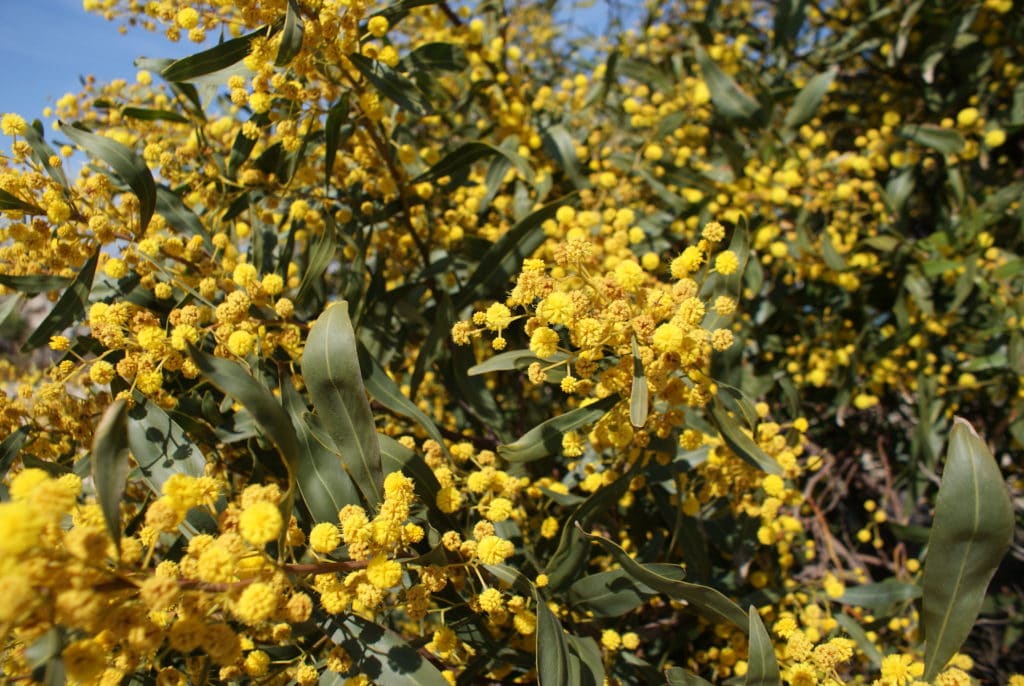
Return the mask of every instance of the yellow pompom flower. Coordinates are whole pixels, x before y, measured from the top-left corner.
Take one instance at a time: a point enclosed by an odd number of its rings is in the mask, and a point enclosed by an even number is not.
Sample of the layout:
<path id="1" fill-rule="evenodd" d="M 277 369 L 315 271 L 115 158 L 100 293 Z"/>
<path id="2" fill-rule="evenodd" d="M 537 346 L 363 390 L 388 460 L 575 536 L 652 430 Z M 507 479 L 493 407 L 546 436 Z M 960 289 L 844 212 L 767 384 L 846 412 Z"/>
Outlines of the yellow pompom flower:
<path id="1" fill-rule="evenodd" d="M 665 353 L 676 352 L 682 349 L 684 338 L 684 331 L 679 327 L 670 323 L 659 325 L 652 336 L 652 346 L 659 352 Z"/>
<path id="2" fill-rule="evenodd" d="M 379 38 L 384 36 L 387 32 L 389 28 L 389 23 L 386 17 L 378 15 L 373 17 L 368 21 L 367 28 L 371 35 Z"/>
<path id="3" fill-rule="evenodd" d="M 177 26 L 183 29 L 189 30 L 194 28 L 198 25 L 200 17 L 198 11 L 191 7 L 185 7 L 178 11 L 175 17 L 175 22 Z"/>
<path id="4" fill-rule="evenodd" d="M 262 582 L 256 582 L 246 587 L 237 600 L 233 609 L 233 613 L 238 620 L 245 624 L 250 626 L 262 623 L 270 618 L 278 606 L 278 594 L 270 584 Z"/>
<path id="5" fill-rule="evenodd" d="M 717 255 L 715 262 L 715 270 L 724 275 L 731 275 L 737 271 L 739 264 L 738 258 L 732 250 L 727 250 Z"/>
<path id="6" fill-rule="evenodd" d="M 625 290 L 631 292 L 637 290 L 644 282 L 644 273 L 642 267 L 634 261 L 627 260 L 618 263 L 612 273 L 612 277 L 616 284 Z"/>
<path id="7" fill-rule="evenodd" d="M 323 554 L 329 553 L 336 549 L 341 543 L 341 534 L 337 525 L 327 522 L 323 522 L 314 526 L 310 533 L 309 540 L 310 548 L 315 552 Z"/>
<path id="8" fill-rule="evenodd" d="M 276 539 L 280 533 L 283 523 L 280 511 L 275 504 L 265 501 L 261 501 L 252 504 L 243 511 L 239 518 L 239 531 L 245 540 L 255 545 L 263 545 Z"/>
<path id="9" fill-rule="evenodd" d="M 113 279 L 120 279 L 127 275 L 128 270 L 126 263 L 121 258 L 110 258 L 104 265 L 104 273 L 109 277 Z"/>
<path id="10" fill-rule="evenodd" d="M 695 246 L 688 246 L 680 255 L 673 260 L 670 266 L 670 271 L 673 277 L 677 279 L 682 279 L 697 271 L 703 262 L 704 258 L 702 251 Z"/>
<path id="11" fill-rule="evenodd" d="M 238 357 L 245 357 L 252 351 L 255 345 L 256 339 L 255 335 L 247 331 L 241 330 L 236 330 L 231 333 L 227 342 L 227 347 L 230 353 Z"/>
<path id="12" fill-rule="evenodd" d="M 476 555 L 483 564 L 501 564 L 514 553 L 514 545 L 509 541 L 494 535 L 483 536 L 477 546 Z"/>
<path id="13" fill-rule="evenodd" d="M 507 520 L 511 516 L 513 505 L 511 501 L 505 498 L 498 497 L 492 500 L 488 505 L 485 511 L 485 517 L 491 522 L 499 522 Z"/>
<path id="14" fill-rule="evenodd" d="M 455 512 L 461 507 L 463 500 L 462 494 L 455 486 L 446 486 L 439 490 L 436 497 L 436 504 L 439 510 L 447 514 Z"/>
<path id="15" fill-rule="evenodd" d="M 402 575 L 402 569 L 401 564 L 393 560 L 389 560 L 385 555 L 378 555 L 371 560 L 366 569 L 366 578 L 373 586 L 379 589 L 384 590 L 394 587 L 401 581 Z"/>
<path id="16" fill-rule="evenodd" d="M 552 329 L 545 326 L 540 326 L 535 329 L 531 335 L 529 347 L 532 352 L 538 357 L 542 359 L 551 358 L 557 351 L 557 347 L 559 343 L 559 335 Z"/>

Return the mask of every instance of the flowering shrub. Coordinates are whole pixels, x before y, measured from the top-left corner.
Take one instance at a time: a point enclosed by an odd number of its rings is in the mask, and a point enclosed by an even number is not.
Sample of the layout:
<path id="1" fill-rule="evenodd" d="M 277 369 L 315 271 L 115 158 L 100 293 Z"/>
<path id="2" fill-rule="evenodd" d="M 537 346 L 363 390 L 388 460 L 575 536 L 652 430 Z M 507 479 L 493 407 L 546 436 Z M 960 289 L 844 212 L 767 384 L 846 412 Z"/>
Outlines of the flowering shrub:
<path id="1" fill-rule="evenodd" d="M 84 6 L 126 26 L 205 44 L 184 60 L 139 59 L 136 82 L 94 83 L 57 100 L 53 132 L 14 113 L 1 118 L 11 151 L 0 159 L 0 322 L 17 342 L 0 365 L 7 385 L 0 407 L 0 588 L 4 678 L 52 683 L 219 682 L 385 684 L 598 683 L 911 684 L 1021 683 L 1021 545 L 1011 547 L 1024 491 L 1018 457 L 1024 442 L 1022 163 L 1024 17 L 1009 2 L 657 3 L 638 25 L 584 46 L 540 3 L 331 0 L 86 2 Z"/>

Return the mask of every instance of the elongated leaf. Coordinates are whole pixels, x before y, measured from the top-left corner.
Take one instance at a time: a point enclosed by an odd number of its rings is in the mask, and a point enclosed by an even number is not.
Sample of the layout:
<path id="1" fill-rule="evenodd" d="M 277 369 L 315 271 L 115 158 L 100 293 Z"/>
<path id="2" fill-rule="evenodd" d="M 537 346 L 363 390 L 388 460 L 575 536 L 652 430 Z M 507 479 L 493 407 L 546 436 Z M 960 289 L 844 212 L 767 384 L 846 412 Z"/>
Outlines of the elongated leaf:
<path id="1" fill-rule="evenodd" d="M 467 370 L 467 376 L 474 376 L 501 371 L 521 370 L 525 369 L 534 362 L 541 361 L 530 349 L 519 349 L 505 351 L 488 358 L 483 362 L 473 366 Z"/>
<path id="2" fill-rule="evenodd" d="M 124 107 L 121 112 L 122 116 L 124 117 L 146 121 L 168 121 L 176 123 L 187 123 L 190 121 L 178 112 L 172 110 L 131 107 Z"/>
<path id="3" fill-rule="evenodd" d="M 920 597 L 922 592 L 920 586 L 893 578 L 889 578 L 880 582 L 848 587 L 838 601 L 844 604 L 868 609 L 877 615 L 888 616 L 891 610 L 900 604 Z"/>
<path id="4" fill-rule="evenodd" d="M 954 129 L 949 129 L 931 125 L 915 125 L 902 127 L 896 132 L 908 139 L 947 155 L 958 153 L 963 147 L 965 142 L 961 133 Z"/>
<path id="5" fill-rule="evenodd" d="M 806 0 L 780 0 L 776 5 L 773 25 L 774 31 L 773 36 L 775 47 L 785 46 L 795 40 L 804 21 Z"/>
<path id="6" fill-rule="evenodd" d="M 412 69 L 447 71 L 461 71 L 467 67 L 469 63 L 463 48 L 454 44 L 442 42 L 434 42 L 421 45 L 416 48 L 405 57 L 403 61 Z"/>
<path id="7" fill-rule="evenodd" d="M 585 637 L 567 633 L 566 635 L 570 681 L 574 686 L 603 686 L 606 682 L 601 649 L 593 637 Z"/>
<path id="8" fill-rule="evenodd" d="M 793 104 L 786 114 L 784 122 L 784 127 L 791 130 L 795 130 L 814 116 L 838 73 L 838 67 L 834 65 L 827 70 L 809 79 L 794 100 Z"/>
<path id="9" fill-rule="evenodd" d="M 171 82 L 191 81 L 199 77 L 231 67 L 249 55 L 252 42 L 259 37 L 271 37 L 281 26 L 277 25 L 272 27 L 262 27 L 248 34 L 224 42 L 214 47 L 172 62 L 162 69 L 161 73 L 164 78 Z"/>
<path id="10" fill-rule="evenodd" d="M 540 225 L 548 219 L 554 217 L 559 207 L 567 204 L 574 194 L 543 206 L 521 220 L 489 248 L 481 258 L 476 269 L 460 292 L 456 302 L 456 308 L 461 309 L 483 294 L 484 290 L 490 287 L 504 288 L 513 273 L 519 270 L 523 260 L 531 254 L 546 239 Z"/>
<path id="11" fill-rule="evenodd" d="M 321 626 L 330 636 L 334 644 L 341 646 L 352 659 L 354 669 L 368 677 L 372 683 L 387 684 L 391 686 L 449 686 L 447 682 L 438 669 L 397 634 L 390 630 L 354 614 L 346 614 L 340 617 L 332 617 L 322 621 Z"/>
<path id="12" fill-rule="evenodd" d="M 588 557 L 588 548 L 581 533 L 584 527 L 589 527 L 599 516 L 614 510 L 620 500 L 626 492 L 632 480 L 642 467 L 642 460 L 636 460 L 632 467 L 610 484 L 599 489 L 590 495 L 572 514 L 563 524 L 558 546 L 547 563 L 544 570 L 549 578 L 549 588 L 559 590 L 574 581 L 582 570 Z"/>
<path id="13" fill-rule="evenodd" d="M 357 53 L 351 53 L 348 57 L 357 70 L 383 95 L 397 104 L 401 108 L 418 115 L 425 115 L 431 113 L 432 109 L 429 103 L 413 82 L 390 67 L 378 61 Z"/>
<path id="14" fill-rule="evenodd" d="M 712 101 L 718 112 L 722 114 L 725 119 L 735 121 L 752 119 L 761 109 L 760 104 L 745 92 L 739 86 L 699 45 L 695 49 L 697 59 L 701 72 L 710 92 Z"/>
<path id="15" fill-rule="evenodd" d="M 4 189 L 0 189 L 0 211 L 11 211 L 22 212 L 31 215 L 42 215 L 46 214 L 44 210 L 33 204 L 23 201 Z"/>
<path id="16" fill-rule="evenodd" d="M 546 421 L 530 430 L 513 443 L 498 446 L 498 453 L 504 459 L 510 462 L 527 462 L 541 459 L 556 453 L 561 449 L 562 438 L 565 433 L 597 421 L 619 401 L 618 395 L 604 398 L 584 407 L 580 407 Z"/>
<path id="17" fill-rule="evenodd" d="M 737 455 L 752 465 L 771 474 L 783 474 L 783 469 L 776 461 L 754 442 L 752 438 L 742 431 L 735 418 L 729 415 L 717 397 L 710 413 L 710 418 L 725 442 Z"/>
<path id="18" fill-rule="evenodd" d="M 299 457 L 298 440 L 288 416 L 280 402 L 268 388 L 251 376 L 247 370 L 238 363 L 213 356 L 193 348 L 190 353 L 198 367 L 208 381 L 241 404 L 252 416 L 261 432 L 277 449 L 294 483 Z"/>
<path id="19" fill-rule="evenodd" d="M 127 413 L 126 428 L 128 445 L 144 479 L 155 493 L 159 494 L 165 481 L 175 473 L 196 477 L 204 475 L 206 460 L 199 448 L 189 439 L 184 430 L 167 412 L 151 401 L 145 400 L 137 402 Z"/>
<path id="20" fill-rule="evenodd" d="M 91 289 L 99 254 L 98 251 L 91 256 L 48 314 L 29 337 L 22 347 L 22 352 L 30 351 L 47 343 L 51 337 L 71 325 L 81 320 L 85 313 L 85 304 Z"/>
<path id="21" fill-rule="evenodd" d="M 876 670 L 880 667 L 883 657 L 879 651 L 875 643 L 867 634 L 864 629 L 857 620 L 844 613 L 841 612 L 834 615 L 837 622 L 845 631 L 867 657 Z"/>
<path id="22" fill-rule="evenodd" d="M 194 235 L 206 236 L 206 230 L 197 214 L 187 207 L 179 195 L 162 185 L 158 185 L 156 191 L 156 199 L 155 212 L 167 220 L 169 226 L 182 232 Z"/>
<path id="23" fill-rule="evenodd" d="M 348 94 L 344 93 L 330 109 L 325 124 L 325 183 L 329 183 L 332 175 L 338 147 L 354 132 L 354 127 L 348 122 L 349 106 Z"/>
<path id="24" fill-rule="evenodd" d="M 633 372 L 630 400 L 630 423 L 637 428 L 643 427 L 649 413 L 648 385 L 639 351 L 637 340 L 634 334 L 632 338 Z"/>
<path id="25" fill-rule="evenodd" d="M 619 569 L 587 575 L 575 581 L 568 589 L 568 599 L 572 607 L 584 609 L 599 617 L 617 617 L 631 612 L 647 600 L 660 592 L 636 580 L 624 570 Z M 669 579 L 681 581 L 685 576 L 684 568 L 678 565 L 656 563 L 647 565 L 651 571 Z"/>
<path id="26" fill-rule="evenodd" d="M 591 534 L 580 529 L 581 534 L 587 539 L 598 543 L 610 553 L 629 575 L 650 587 L 668 595 L 676 600 L 687 602 L 697 612 L 714 622 L 730 622 L 744 631 L 748 630 L 748 617 L 736 604 L 714 588 L 667 578 L 650 570 L 648 565 L 644 565 L 637 562 L 617 544 L 600 536 Z"/>
<path id="27" fill-rule="evenodd" d="M 301 51 L 304 27 L 304 23 L 297 4 L 295 0 L 288 0 L 286 15 L 281 40 L 275 60 L 275 66 L 282 67 L 287 65 Z"/>
<path id="28" fill-rule="evenodd" d="M 342 301 L 327 309 L 317 320 L 310 331 L 301 361 L 302 372 L 314 406 L 336 447 L 349 474 L 365 496 L 369 509 L 375 511 L 382 499 L 382 472 L 380 448 L 359 365 L 357 341 L 349 316 L 347 302 Z"/>
<path id="29" fill-rule="evenodd" d="M 556 124 L 544 130 L 542 138 L 545 148 L 552 157 L 559 162 L 563 170 L 574 186 L 578 188 L 587 185 L 586 179 L 581 176 L 576 151 L 576 146 L 568 130 L 563 124 Z"/>
<path id="30" fill-rule="evenodd" d="M 119 547 L 121 532 L 120 507 L 130 466 L 129 461 L 129 449 L 126 429 L 127 407 L 126 402 L 122 399 L 117 400 L 108 407 L 98 425 L 94 436 L 91 460 L 92 474 L 96 490 L 96 497 L 99 504 L 109 533 L 115 544 Z"/>
<path id="31" fill-rule="evenodd" d="M 0 284 L 29 295 L 58 290 L 70 284 L 72 280 L 66 277 L 50 275 L 9 276 L 4 274 L 0 274 Z"/>
<path id="32" fill-rule="evenodd" d="M 0 477 L 5 476 L 14 460 L 18 455 L 31 429 L 27 426 L 22 426 L 7 435 L 0 444 Z"/>
<path id="33" fill-rule="evenodd" d="M 398 385 L 394 382 L 376 359 L 371 356 L 364 346 L 360 343 L 358 347 L 360 367 L 366 375 L 363 379 L 365 386 L 372 398 L 389 410 L 414 420 L 426 431 L 429 436 L 445 449 L 444 439 L 436 424 L 410 399 L 404 395 Z"/>
<path id="34" fill-rule="evenodd" d="M 308 414 L 305 402 L 287 379 L 282 385 L 282 400 L 296 433 L 300 453 L 295 478 L 300 497 L 316 522 L 336 521 L 340 509 L 348 504 L 359 504 L 359 492 L 341 463 L 340 456 L 331 449 L 331 442 L 324 443 L 317 439 L 309 424 L 317 421 L 317 417 Z"/>
<path id="35" fill-rule="evenodd" d="M 142 158 L 123 144 L 110 138 L 92 133 L 78 126 L 61 124 L 60 129 L 68 138 L 89 155 L 105 162 L 118 177 L 131 188 L 139 200 L 140 216 L 139 233 L 146 228 L 155 210 L 157 197 L 156 186 L 151 173 Z"/>
<path id="36" fill-rule="evenodd" d="M 295 301 L 301 306 L 309 304 L 327 269 L 338 250 L 338 244 L 337 230 L 332 216 L 327 222 L 323 231 L 309 252 L 308 263 L 302 277 Z"/>
<path id="37" fill-rule="evenodd" d="M 667 682 L 670 686 L 711 686 L 710 682 L 707 681 L 701 677 L 680 667 L 673 667 L 666 670 L 665 674 Z"/>
<path id="38" fill-rule="evenodd" d="M 925 639 L 925 680 L 932 681 L 966 639 L 978 615 L 989 583 L 1012 540 L 1014 524 L 1013 507 L 997 463 L 985 444 L 966 420 L 956 417 L 951 431 L 946 461 L 939 490 L 923 575 L 922 627 Z"/>
<path id="39" fill-rule="evenodd" d="M 573 686 L 570 680 L 569 661 L 569 649 L 565 634 L 560 622 L 548 607 L 544 598 L 535 591 L 537 621 L 536 628 L 536 664 L 538 683 L 542 686 Z"/>
<path id="40" fill-rule="evenodd" d="M 781 686 L 781 680 L 779 667 L 772 641 L 755 607 L 751 605 L 748 612 L 749 620 L 748 634 L 749 640 L 749 646 L 748 669 L 745 682 L 746 686 Z"/>
<path id="41" fill-rule="evenodd" d="M 45 142 L 43 133 L 45 128 L 37 118 L 27 130 L 24 135 L 32 150 L 35 158 L 44 168 L 52 179 L 65 188 L 70 187 L 62 167 L 54 165 L 51 161 L 56 152 Z"/>

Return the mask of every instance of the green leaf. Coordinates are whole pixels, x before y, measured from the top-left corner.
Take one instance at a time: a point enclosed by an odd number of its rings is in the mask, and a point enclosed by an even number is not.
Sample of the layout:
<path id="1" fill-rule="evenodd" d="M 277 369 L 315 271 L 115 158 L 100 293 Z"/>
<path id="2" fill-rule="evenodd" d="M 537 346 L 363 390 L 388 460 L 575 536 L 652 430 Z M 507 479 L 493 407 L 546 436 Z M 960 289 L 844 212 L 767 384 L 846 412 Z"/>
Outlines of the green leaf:
<path id="1" fill-rule="evenodd" d="M 206 460 L 199 448 L 189 439 L 184 430 L 166 411 L 151 401 L 145 400 L 138 402 L 127 412 L 126 427 L 128 445 L 144 479 L 156 494 L 161 493 L 162 486 L 172 475 L 177 474 L 199 477 L 204 475 Z"/>
<path id="2" fill-rule="evenodd" d="M 619 617 L 630 612 L 660 592 L 634 579 L 624 570 L 619 569 L 587 575 L 577 580 L 569 587 L 567 598 L 572 608 L 580 608 L 598 617 Z M 650 570 L 666 578 L 681 581 L 685 578 L 685 571 L 680 565 L 655 563 L 647 565 Z"/>
<path id="3" fill-rule="evenodd" d="M 426 115 L 431 113 L 432 109 L 425 97 L 411 81 L 390 67 L 378 61 L 357 53 L 351 53 L 348 57 L 357 70 L 383 95 L 397 104 L 401 108 L 418 115 Z"/>
<path id="4" fill-rule="evenodd" d="M 285 20 L 281 40 L 275 60 L 275 66 L 282 67 L 287 65 L 301 50 L 304 28 L 304 24 L 296 0 L 288 0 Z"/>
<path id="5" fill-rule="evenodd" d="M 70 188 L 62 167 L 53 165 L 49 159 L 56 153 L 45 141 L 43 135 L 44 129 L 42 123 L 38 120 L 34 120 L 31 126 L 27 128 L 24 136 L 33 151 L 33 155 L 36 159 L 45 169 L 50 177 L 65 189 Z"/>
<path id="6" fill-rule="evenodd" d="M 716 398 L 710 413 L 710 419 L 730 449 L 751 465 L 771 474 L 783 474 L 783 468 L 759 446 L 740 427 L 736 419 L 727 412 L 720 400 Z"/>
<path id="7" fill-rule="evenodd" d="M 596 422 L 619 401 L 619 397 L 614 395 L 602 399 L 584 407 L 580 407 L 545 421 L 527 432 L 514 442 L 498 446 L 498 454 L 504 459 L 510 462 L 529 462 L 547 457 L 560 451 L 563 434 L 583 426 Z"/>
<path id="8" fill-rule="evenodd" d="M 213 356 L 193 348 L 191 355 L 197 366 L 209 382 L 241 404 L 252 416 L 261 432 L 277 449 L 294 483 L 299 457 L 298 440 L 289 418 L 281 404 L 271 391 L 238 363 Z"/>
<path id="9" fill-rule="evenodd" d="M 835 271 L 840 272 L 846 270 L 847 265 L 844 259 L 837 249 L 830 236 L 826 233 L 821 236 L 821 241 L 823 256 L 826 266 Z"/>
<path id="10" fill-rule="evenodd" d="M 615 543 L 600 536 L 591 534 L 580 529 L 582 536 L 601 545 L 615 558 L 625 571 L 635 579 L 660 592 L 664 593 L 676 600 L 687 602 L 695 611 L 714 622 L 729 622 L 743 630 L 748 630 L 748 617 L 736 604 L 714 588 L 667 578 L 651 570 L 649 566 L 638 563 L 624 550 Z"/>
<path id="11" fill-rule="evenodd" d="M 349 100 L 348 93 L 344 93 L 339 99 L 329 110 L 325 124 L 325 183 L 329 183 L 332 175 L 337 152 L 339 145 L 349 138 L 355 130 L 352 124 L 348 122 L 349 114 Z"/>
<path id="12" fill-rule="evenodd" d="M 752 119 L 761 109 L 760 104 L 741 89 L 739 85 L 699 46 L 695 46 L 695 52 L 701 72 L 711 94 L 711 99 L 717 110 L 728 120 L 735 121 Z"/>
<path id="13" fill-rule="evenodd" d="M 434 180 L 467 169 L 476 161 L 502 153 L 499 148 L 480 141 L 473 141 L 464 144 L 447 154 L 429 169 L 412 180 L 414 183 L 426 180 Z"/>
<path id="14" fill-rule="evenodd" d="M 410 399 L 404 395 L 398 385 L 394 382 L 376 359 L 371 356 L 364 346 L 360 343 L 358 347 L 360 367 L 366 374 L 363 381 L 372 398 L 391 411 L 414 420 L 426 431 L 429 436 L 445 449 L 444 439 L 436 424 Z"/>
<path id="15" fill-rule="evenodd" d="M 122 117 L 131 118 L 146 121 L 157 121 L 162 120 L 177 123 L 189 123 L 189 120 L 178 112 L 172 110 L 131 107 L 124 107 L 121 111 Z"/>
<path id="16" fill-rule="evenodd" d="M 745 686 L 781 686 L 781 680 L 779 668 L 773 643 L 755 607 L 751 605 L 748 610 L 749 622 L 748 634 L 749 638 L 749 646 L 748 669 L 745 681 Z"/>
<path id="17" fill-rule="evenodd" d="M 407 55 L 403 60 L 409 69 L 416 69 L 436 71 L 461 71 L 467 67 L 469 63 L 463 48 L 454 44 L 442 42 L 434 42 L 420 45 Z"/>
<path id="18" fill-rule="evenodd" d="M 791 130 L 795 130 L 814 116 L 838 73 L 838 66 L 834 65 L 826 71 L 816 75 L 809 80 L 796 96 L 791 107 L 787 112 L 784 121 L 784 128 Z"/>
<path id="19" fill-rule="evenodd" d="M 328 216 L 325 227 L 309 252 L 307 265 L 302 277 L 295 300 L 296 304 L 303 306 L 310 304 L 312 296 L 320 284 L 327 269 L 338 251 L 337 229 L 333 217 Z"/>
<path id="20" fill-rule="evenodd" d="M 505 351 L 487 359 L 482 362 L 471 367 L 467 371 L 467 376 L 475 376 L 502 371 L 520 371 L 525 369 L 534 362 L 542 362 L 530 349 L 518 349 Z M 553 357 L 549 361 L 559 358 Z"/>
<path id="21" fill-rule="evenodd" d="M 367 676 L 372 683 L 388 684 L 388 686 L 449 686 L 447 682 L 438 669 L 397 634 L 382 626 L 351 613 L 339 617 L 333 617 L 322 621 L 321 627 L 328 632 L 333 643 L 340 646 L 352 658 L 354 670 Z"/>
<path id="22" fill-rule="evenodd" d="M 879 582 L 848 587 L 838 601 L 844 604 L 869 609 L 875 614 L 881 616 L 890 616 L 890 611 L 900 604 L 921 597 L 921 588 L 916 584 L 891 578 Z"/>
<path id="23" fill-rule="evenodd" d="M 545 129 L 542 134 L 542 138 L 545 148 L 552 157 L 559 162 L 562 169 L 571 181 L 573 186 L 579 188 L 587 185 L 586 179 L 581 176 L 576 151 L 576 146 L 568 130 L 563 124 L 556 124 Z"/>
<path id="24" fill-rule="evenodd" d="M 483 294 L 486 288 L 504 288 L 513 274 L 519 270 L 523 260 L 531 254 L 546 238 L 541 227 L 544 221 L 555 216 L 558 208 L 567 204 L 572 194 L 543 206 L 522 219 L 491 246 L 480 259 L 478 265 L 458 295 L 456 306 L 461 309 Z"/>
<path id="25" fill-rule="evenodd" d="M 574 686 L 570 680 L 569 663 L 569 649 L 565 633 L 558 619 L 548 607 L 545 599 L 535 589 L 536 612 L 537 616 L 536 631 L 536 667 L 539 686 Z"/>
<path id="26" fill-rule="evenodd" d="M 328 308 L 311 327 L 302 356 L 301 368 L 313 405 L 337 449 L 350 476 L 364 494 L 369 509 L 375 512 L 382 499 L 382 484 L 383 476 L 379 443 L 359 365 L 357 341 L 349 316 L 347 302 L 341 301 Z"/>
<path id="27" fill-rule="evenodd" d="M 279 25 L 271 27 L 264 26 L 248 34 L 221 43 L 214 47 L 174 61 L 162 69 L 161 75 L 170 82 L 190 81 L 235 65 L 249 55 L 253 41 L 260 37 L 271 38 L 279 28 Z"/>
<path id="28" fill-rule="evenodd" d="M 244 134 L 243 128 L 235 136 L 228 160 L 227 173 L 228 178 L 235 179 L 239 169 L 244 162 L 248 160 L 260 136 L 250 138 Z M 269 120 L 266 113 L 256 113 L 251 116 L 248 121 L 258 127 L 264 127 Z"/>
<path id="29" fill-rule="evenodd" d="M 958 153 L 963 147 L 965 142 L 961 133 L 954 129 L 949 129 L 933 125 L 907 125 L 897 130 L 898 134 L 923 146 L 930 148 L 947 155 Z"/>
<path id="30" fill-rule="evenodd" d="M 632 339 L 633 373 L 630 398 L 630 423 L 637 428 L 643 427 L 649 414 L 648 386 L 635 334 Z"/>
<path id="31" fill-rule="evenodd" d="M 776 4 L 773 26 L 774 30 L 773 37 L 775 47 L 781 47 L 793 42 L 797 37 L 805 19 L 806 0 L 781 0 Z"/>
<path id="32" fill-rule="evenodd" d="M 111 404 L 104 413 L 96 429 L 93 441 L 91 461 L 92 475 L 96 491 L 96 497 L 99 504 L 109 533 L 115 544 L 119 547 L 121 532 L 120 507 L 130 466 L 129 461 L 129 448 L 126 429 L 127 407 L 125 400 L 121 399 Z"/>
<path id="33" fill-rule="evenodd" d="M 156 191 L 156 199 L 155 212 L 167 220 L 169 226 L 184 234 L 206 236 L 206 230 L 196 213 L 186 206 L 180 196 L 162 185 L 158 185 Z"/>
<path id="34" fill-rule="evenodd" d="M 85 304 L 91 289 L 99 254 L 98 250 L 91 256 L 48 314 L 29 337 L 20 350 L 24 353 L 46 344 L 52 336 L 82 319 L 85 314 Z"/>
<path id="35" fill-rule="evenodd" d="M 672 667 L 665 671 L 666 680 L 669 686 L 711 686 L 710 682 L 707 681 L 701 677 L 680 667 Z"/>
<path id="36" fill-rule="evenodd" d="M 577 578 L 587 559 L 588 547 L 583 540 L 581 532 L 583 527 L 589 527 L 598 516 L 615 510 L 619 501 L 626 492 L 632 480 L 642 468 L 642 460 L 636 460 L 632 467 L 610 484 L 594 492 L 576 509 L 563 525 L 558 546 L 547 563 L 544 570 L 549 578 L 549 588 L 559 590 Z"/>
<path id="37" fill-rule="evenodd" d="M 966 420 L 956 417 L 950 435 L 947 457 L 938 494 L 923 575 L 922 627 L 925 640 L 925 681 L 932 681 L 966 639 L 979 613 L 989 583 L 1012 540 L 1014 525 L 1014 509 L 997 463 L 986 445 Z"/>
<path id="38" fill-rule="evenodd" d="M 140 214 L 139 234 L 146 228 L 155 209 L 157 190 L 151 173 L 142 158 L 126 146 L 119 142 L 101 135 L 97 135 L 75 125 L 67 125 L 61 124 L 60 129 L 69 139 L 89 155 L 104 161 L 119 178 L 130 187 L 139 200 Z"/>
<path id="39" fill-rule="evenodd" d="M 66 277 L 51 275 L 39 275 L 11 276 L 0 273 L 0 284 L 28 295 L 35 295 L 39 293 L 58 290 L 67 286 L 72 280 Z"/>
<path id="40" fill-rule="evenodd" d="M 864 629 L 857 620 L 844 613 L 840 612 L 833 615 L 836 621 L 856 643 L 861 650 L 869 660 L 876 670 L 880 667 L 883 657 L 872 639 L 867 634 Z"/>
<path id="41" fill-rule="evenodd" d="M 295 475 L 296 484 L 300 496 L 315 522 L 335 521 L 341 508 L 349 504 L 359 504 L 359 492 L 344 468 L 339 455 L 331 449 L 331 443 L 323 443 L 314 436 L 317 432 L 309 427 L 318 418 L 308 414 L 305 402 L 289 380 L 281 384 L 283 405 L 290 418 L 298 440 L 300 455 Z"/>
<path id="42" fill-rule="evenodd" d="M 568 651 L 568 659 L 570 683 L 576 686 L 603 686 L 606 682 L 602 653 L 595 639 L 589 636 L 581 637 L 567 632 L 566 636 Z"/>
<path id="43" fill-rule="evenodd" d="M 0 211 L 11 211 L 22 212 L 31 215 L 46 215 L 45 211 L 33 204 L 23 201 L 4 189 L 0 189 Z"/>
<path id="44" fill-rule="evenodd" d="M 22 426 L 8 434 L 0 444 L 0 478 L 4 477 L 14 460 L 18 455 L 28 436 L 30 429 L 28 426 Z"/>

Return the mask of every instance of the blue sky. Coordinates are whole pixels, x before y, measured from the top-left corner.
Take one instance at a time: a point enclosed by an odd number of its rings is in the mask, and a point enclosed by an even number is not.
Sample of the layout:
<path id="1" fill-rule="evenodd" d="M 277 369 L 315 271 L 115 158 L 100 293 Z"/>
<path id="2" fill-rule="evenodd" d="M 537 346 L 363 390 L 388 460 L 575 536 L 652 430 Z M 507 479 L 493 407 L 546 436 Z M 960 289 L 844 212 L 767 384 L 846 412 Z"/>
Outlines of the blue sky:
<path id="1" fill-rule="evenodd" d="M 160 35 L 133 28 L 124 37 L 118 33 L 117 24 L 83 10 L 81 0 L 0 0 L 0 113 L 15 112 L 27 119 L 41 118 L 43 109 L 67 92 L 77 92 L 80 87 L 79 77 L 91 74 L 103 81 L 119 78 L 133 79 L 136 71 L 132 63 L 136 57 L 180 57 L 195 52 L 200 48 L 186 40 L 174 45 Z"/>
<path id="2" fill-rule="evenodd" d="M 91 74 L 103 82 L 117 78 L 134 79 L 136 72 L 132 62 L 138 57 L 183 57 L 201 48 L 185 40 L 173 45 L 162 35 L 135 28 L 124 35 L 118 33 L 116 22 L 108 22 L 100 16 L 83 11 L 81 0 L 0 0 L 0 113 L 16 112 L 29 121 L 42 117 L 42 110 L 68 92 L 78 92 L 81 77 Z M 592 7 L 562 11 L 562 17 L 578 30 L 602 32 L 607 20 L 607 0 L 594 0 Z M 629 7 L 631 0 L 627 0 L 623 4 Z"/>

